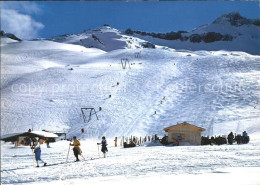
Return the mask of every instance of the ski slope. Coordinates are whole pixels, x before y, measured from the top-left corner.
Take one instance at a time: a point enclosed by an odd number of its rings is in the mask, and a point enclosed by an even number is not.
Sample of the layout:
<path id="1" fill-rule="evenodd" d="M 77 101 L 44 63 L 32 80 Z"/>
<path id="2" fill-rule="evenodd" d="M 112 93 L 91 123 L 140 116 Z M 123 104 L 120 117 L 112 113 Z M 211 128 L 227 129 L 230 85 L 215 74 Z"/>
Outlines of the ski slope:
<path id="1" fill-rule="evenodd" d="M 155 49 L 118 49 L 108 52 L 94 48 L 86 48 L 82 46 L 43 40 L 37 41 L 3 42 L 1 57 L 1 135 L 21 131 L 26 131 L 32 127 L 36 130 L 65 131 L 71 136 L 76 135 L 82 138 L 96 138 L 104 135 L 110 138 L 133 135 L 140 136 L 156 134 L 160 136 L 164 135 L 163 128 L 173 125 L 178 122 L 187 121 L 195 125 L 206 128 L 204 135 L 225 135 L 232 131 L 238 133 L 247 130 L 249 135 L 259 133 L 259 116 L 260 112 L 259 103 L 259 56 L 251 55 L 244 52 L 212 51 L 195 51 L 167 49 L 159 46 Z M 85 124 L 80 109 L 81 107 L 94 107 L 97 111 L 100 106 L 103 110 L 97 112 L 99 120 L 94 119 Z M 131 65 L 122 70 L 121 61 L 122 57 L 129 59 Z M 85 133 L 81 134 L 80 129 L 85 128 Z M 140 57 L 136 57 L 136 52 L 140 52 Z"/>
<path id="2" fill-rule="evenodd" d="M 260 148 L 260 109 L 259 104 L 260 84 L 259 27 L 250 26 L 232 27 L 225 20 L 221 18 L 213 24 L 199 27 L 186 35 L 214 31 L 231 34 L 239 37 L 229 42 L 222 42 L 191 44 L 190 42 L 170 41 L 135 35 L 130 36 L 108 26 L 84 31 L 84 33 L 59 36 L 47 40 L 17 41 L 1 36 L 1 135 L 30 130 L 66 131 L 68 138 L 75 136 L 81 140 L 81 147 L 86 160 L 75 163 L 72 148 L 69 148 L 69 142 L 64 140 L 51 144 L 51 149 L 42 144 L 42 159 L 49 165 L 38 168 L 33 167 L 33 154 L 28 146 L 13 147 L 13 144 L 1 142 L 1 184 L 38 185 L 53 184 L 57 185 L 78 184 L 164 184 L 171 182 L 178 184 L 212 184 L 259 185 L 260 160 L 259 156 Z M 245 129 L 251 138 L 248 145 L 183 146 L 177 147 L 166 146 L 156 143 L 147 143 L 139 147 L 125 149 L 113 146 L 114 137 L 118 137 L 119 143 L 122 136 L 150 136 L 156 134 L 160 137 L 164 135 L 163 128 L 171 126 L 184 121 L 205 128 L 203 135 L 226 135 L 231 131 L 240 135 Z M 108 158 L 99 158 L 97 143 L 104 134 L 108 140 Z M 89 122 L 85 124 L 81 111 L 81 107 L 93 107 L 97 111 L 98 121 L 94 115 Z M 148 41 L 156 45 L 155 49 L 144 48 Z M 123 70 L 121 59 L 128 59 L 129 63 Z M 68 162 L 65 161 L 69 150 Z M 87 117 L 90 112 L 85 112 Z M 83 127 L 85 132 L 81 133 Z"/>

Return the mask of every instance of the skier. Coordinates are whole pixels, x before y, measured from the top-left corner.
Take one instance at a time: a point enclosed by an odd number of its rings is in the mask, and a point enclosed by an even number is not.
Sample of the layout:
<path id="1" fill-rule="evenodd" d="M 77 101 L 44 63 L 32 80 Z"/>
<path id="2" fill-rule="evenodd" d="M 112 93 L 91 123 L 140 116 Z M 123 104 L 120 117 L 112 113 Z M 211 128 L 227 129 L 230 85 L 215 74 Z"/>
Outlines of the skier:
<path id="1" fill-rule="evenodd" d="M 234 137 L 233 132 L 230 132 L 229 136 L 228 134 L 228 143 L 232 145 L 233 143 L 233 141 Z"/>
<path id="2" fill-rule="evenodd" d="M 81 155 L 82 153 L 81 149 L 80 148 L 80 144 L 81 146 L 79 139 L 78 141 L 75 135 L 73 138 L 73 143 L 69 145 L 71 146 L 74 146 L 73 149 L 74 154 L 76 158 L 76 161 L 75 162 L 79 161 L 78 155 Z"/>
<path id="3" fill-rule="evenodd" d="M 102 148 L 101 146 L 101 151 L 103 152 L 104 156 L 105 159 L 106 157 L 106 152 L 108 152 L 107 146 L 107 142 L 105 138 L 105 136 L 103 136 L 102 139 L 101 143 L 96 143 L 99 145 L 101 144 Z"/>
<path id="4" fill-rule="evenodd" d="M 37 162 L 37 167 L 39 167 L 39 161 L 40 161 L 45 164 L 43 165 L 45 166 L 48 164 L 42 160 L 41 157 L 41 151 L 40 144 L 40 140 L 37 136 L 35 139 L 35 141 L 32 147 L 30 148 L 33 149 L 34 149 L 36 164 Z"/>
<path id="5" fill-rule="evenodd" d="M 115 140 L 115 147 L 117 147 L 117 138 L 116 136 L 114 142 Z"/>
<path id="6" fill-rule="evenodd" d="M 50 142 L 48 138 L 47 137 L 46 142 L 47 148 L 50 148 L 50 144 L 49 146 Z"/>
<path id="7" fill-rule="evenodd" d="M 82 135 L 84 132 L 84 128 L 82 128 L 81 131 Z"/>

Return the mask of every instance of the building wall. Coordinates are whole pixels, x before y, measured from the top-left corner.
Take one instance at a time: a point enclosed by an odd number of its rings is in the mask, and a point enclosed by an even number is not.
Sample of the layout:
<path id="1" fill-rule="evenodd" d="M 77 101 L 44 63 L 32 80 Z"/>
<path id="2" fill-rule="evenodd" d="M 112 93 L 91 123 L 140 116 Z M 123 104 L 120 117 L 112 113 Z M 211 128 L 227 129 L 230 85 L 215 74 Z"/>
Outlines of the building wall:
<path id="1" fill-rule="evenodd" d="M 184 142 L 188 142 L 195 145 L 201 145 L 201 132 L 199 130 L 195 129 L 192 127 L 185 125 L 181 125 L 183 126 L 175 127 L 174 127 L 168 131 L 168 142 L 175 142 L 175 138 L 178 136 L 181 136 L 181 141 Z"/>

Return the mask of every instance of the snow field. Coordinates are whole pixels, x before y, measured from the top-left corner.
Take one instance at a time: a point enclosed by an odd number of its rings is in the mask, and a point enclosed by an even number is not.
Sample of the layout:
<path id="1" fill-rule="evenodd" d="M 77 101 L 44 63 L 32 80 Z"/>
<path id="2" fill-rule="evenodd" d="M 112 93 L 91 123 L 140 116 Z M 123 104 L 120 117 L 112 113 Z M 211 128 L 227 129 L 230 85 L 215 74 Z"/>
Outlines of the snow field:
<path id="1" fill-rule="evenodd" d="M 260 147 L 259 142 L 254 140 L 247 145 L 200 146 L 190 146 L 170 147 L 159 146 L 130 148 L 126 149 L 119 147 L 113 147 L 113 142 L 109 141 L 107 158 L 98 158 L 97 140 L 83 140 L 81 142 L 83 154 L 87 161 L 73 162 L 75 158 L 72 150 L 70 151 L 68 163 L 65 163 L 69 145 L 69 141 L 60 141 L 55 143 L 51 143 L 51 148 L 47 148 L 46 145 L 42 145 L 42 159 L 48 163 L 48 166 L 37 168 L 33 167 L 32 154 L 29 147 L 21 147 L 15 148 L 9 143 L 1 143 L 1 152 L 2 150 L 1 165 L 2 183 L 5 184 L 58 184 L 82 184 L 89 183 L 108 184 L 119 183 L 150 182 L 154 184 L 160 180 L 165 183 L 172 178 L 175 182 L 183 182 L 187 184 L 193 180 L 202 180 L 205 176 L 205 181 L 203 180 L 202 184 L 211 179 L 216 179 L 221 178 L 219 182 L 223 182 L 227 181 L 233 184 L 258 184 L 260 179 L 256 175 L 259 171 L 259 157 Z M 239 177 L 244 173 L 244 177 Z M 216 182 L 212 181 L 213 185 Z"/>

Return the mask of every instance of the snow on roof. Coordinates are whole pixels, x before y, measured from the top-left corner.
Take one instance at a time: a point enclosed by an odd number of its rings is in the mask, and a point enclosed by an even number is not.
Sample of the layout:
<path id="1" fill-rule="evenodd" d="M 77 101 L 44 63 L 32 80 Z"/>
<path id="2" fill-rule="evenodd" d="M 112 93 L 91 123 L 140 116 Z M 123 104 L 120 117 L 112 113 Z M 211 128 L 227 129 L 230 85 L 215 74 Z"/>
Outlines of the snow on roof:
<path id="1" fill-rule="evenodd" d="M 1 136 L 0 140 L 1 138 L 1 140 L 17 136 L 28 135 L 26 136 L 30 135 L 33 135 L 34 137 L 39 136 L 37 137 L 53 138 L 57 138 L 58 136 L 58 135 L 53 133 L 42 131 L 33 131 L 29 132 L 25 132 L 15 133 L 8 134 Z"/>
<path id="2" fill-rule="evenodd" d="M 46 137 L 57 138 L 58 136 L 58 135 L 53 133 L 42 131 L 31 131 L 31 133 L 37 135 L 41 137 Z"/>
<path id="3" fill-rule="evenodd" d="M 1 140 L 4 139 L 11 137 L 12 137 L 24 134 L 25 133 L 27 132 L 21 132 L 19 133 L 14 133 L 2 135 L 0 138 Z"/>

